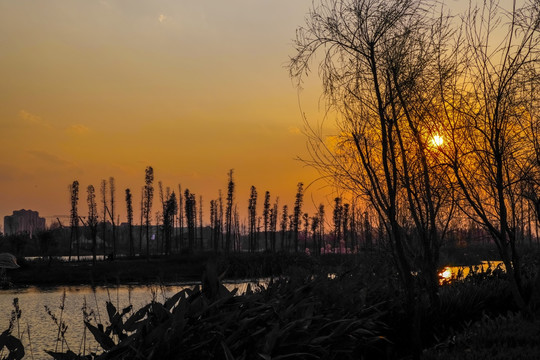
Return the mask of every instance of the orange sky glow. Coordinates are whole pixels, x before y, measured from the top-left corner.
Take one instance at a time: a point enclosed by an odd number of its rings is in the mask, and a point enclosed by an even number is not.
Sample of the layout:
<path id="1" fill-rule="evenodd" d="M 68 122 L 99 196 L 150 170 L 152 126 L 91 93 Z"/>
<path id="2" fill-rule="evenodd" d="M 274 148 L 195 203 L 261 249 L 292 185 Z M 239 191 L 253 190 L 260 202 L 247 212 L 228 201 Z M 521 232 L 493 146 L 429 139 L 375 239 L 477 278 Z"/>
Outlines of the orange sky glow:
<path id="1" fill-rule="evenodd" d="M 81 183 L 79 214 L 86 215 L 86 187 L 92 183 L 98 190 L 101 179 L 116 178 L 117 210 L 123 221 L 125 214 L 124 189 L 130 187 L 137 204 L 144 181 L 144 167 L 153 165 L 156 180 L 176 190 L 178 184 L 203 197 L 206 224 L 210 199 L 217 198 L 219 189 L 226 193 L 227 171 L 233 167 L 237 186 L 236 200 L 240 209 L 246 208 L 251 184 L 257 186 L 261 210 L 265 189 L 281 199 L 279 203 L 293 205 L 297 182 L 302 181 L 307 185 L 317 178 L 317 172 L 294 158 L 307 156 L 301 112 L 311 119 L 321 118 L 323 111 L 319 106 L 320 85 L 306 86 L 300 97 L 285 68 L 289 57 L 296 28 L 302 24 L 312 0 L 148 1 L 103 0 L 99 1 L 63 0 L 41 1 L 0 1 L 0 100 L 0 217 L 22 208 L 36 210 L 43 216 L 64 215 L 69 213 L 68 185 L 75 179 Z M 323 183 L 317 183 L 306 191 L 306 211 L 312 211 L 312 197 L 320 203 Z"/>

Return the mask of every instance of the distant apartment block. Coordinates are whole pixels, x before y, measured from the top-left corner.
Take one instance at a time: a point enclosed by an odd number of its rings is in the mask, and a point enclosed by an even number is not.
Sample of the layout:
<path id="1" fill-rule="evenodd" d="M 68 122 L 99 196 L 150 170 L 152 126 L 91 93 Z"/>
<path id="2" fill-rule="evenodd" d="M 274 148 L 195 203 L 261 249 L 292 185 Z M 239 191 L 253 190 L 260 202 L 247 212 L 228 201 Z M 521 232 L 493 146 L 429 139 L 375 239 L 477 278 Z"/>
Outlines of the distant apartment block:
<path id="1" fill-rule="evenodd" d="M 21 233 L 27 233 L 31 236 L 35 233 L 41 230 L 45 230 L 45 218 L 39 217 L 39 213 L 37 211 L 27 210 L 22 209 L 18 211 L 13 211 L 12 215 L 4 217 L 4 231 L 6 235 L 11 235 Z"/>

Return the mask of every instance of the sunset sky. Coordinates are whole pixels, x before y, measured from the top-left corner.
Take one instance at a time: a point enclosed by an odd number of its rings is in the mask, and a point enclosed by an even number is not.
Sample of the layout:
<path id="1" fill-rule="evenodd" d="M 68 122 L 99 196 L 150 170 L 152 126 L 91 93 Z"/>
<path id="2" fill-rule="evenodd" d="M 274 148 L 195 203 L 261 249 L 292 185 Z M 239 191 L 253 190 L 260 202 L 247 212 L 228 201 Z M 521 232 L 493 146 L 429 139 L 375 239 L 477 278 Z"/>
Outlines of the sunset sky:
<path id="1" fill-rule="evenodd" d="M 227 170 L 234 168 L 237 187 L 237 203 L 246 209 L 250 185 L 256 185 L 261 201 L 265 190 L 281 197 L 281 204 L 293 204 L 298 181 L 308 184 L 317 178 L 317 173 L 294 158 L 307 156 L 301 112 L 315 121 L 324 115 L 318 107 L 320 88 L 315 77 L 299 95 L 284 66 L 293 52 L 292 41 L 311 4 L 312 0 L 202 0 L 198 1 L 160 0 L 52 0 L 48 1 L 0 0 L 0 152 L 0 217 L 22 208 L 36 210 L 43 216 L 69 214 L 68 185 L 74 180 L 81 182 L 80 213 L 86 215 L 86 188 L 90 183 L 98 188 L 101 180 L 113 176 L 117 185 L 117 212 L 125 217 L 124 188 L 131 187 L 137 204 L 144 181 L 144 167 L 152 165 L 157 179 L 177 190 L 178 183 L 203 197 L 207 223 L 209 200 L 217 198 L 219 188 L 226 192 Z M 320 182 L 306 192 L 308 206 L 313 192 L 317 193 L 324 184 Z"/>

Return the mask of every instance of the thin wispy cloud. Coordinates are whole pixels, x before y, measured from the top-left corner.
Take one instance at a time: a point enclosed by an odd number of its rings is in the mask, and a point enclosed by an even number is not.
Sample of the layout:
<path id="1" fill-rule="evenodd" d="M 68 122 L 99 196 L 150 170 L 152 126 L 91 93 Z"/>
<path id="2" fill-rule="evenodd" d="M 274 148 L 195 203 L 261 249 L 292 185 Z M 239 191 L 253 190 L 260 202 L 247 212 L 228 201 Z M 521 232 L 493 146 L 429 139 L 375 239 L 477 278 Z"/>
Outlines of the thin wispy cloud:
<path id="1" fill-rule="evenodd" d="M 90 132 L 90 128 L 87 127 L 87 126 L 80 124 L 76 124 L 69 126 L 66 130 L 66 131 L 68 134 L 77 135 L 81 135 L 86 134 Z"/>
<path id="2" fill-rule="evenodd" d="M 28 124 L 43 126 L 49 127 L 48 126 L 50 125 L 42 119 L 39 115 L 33 114 L 25 110 L 20 110 L 18 114 L 19 118 L 24 122 Z"/>

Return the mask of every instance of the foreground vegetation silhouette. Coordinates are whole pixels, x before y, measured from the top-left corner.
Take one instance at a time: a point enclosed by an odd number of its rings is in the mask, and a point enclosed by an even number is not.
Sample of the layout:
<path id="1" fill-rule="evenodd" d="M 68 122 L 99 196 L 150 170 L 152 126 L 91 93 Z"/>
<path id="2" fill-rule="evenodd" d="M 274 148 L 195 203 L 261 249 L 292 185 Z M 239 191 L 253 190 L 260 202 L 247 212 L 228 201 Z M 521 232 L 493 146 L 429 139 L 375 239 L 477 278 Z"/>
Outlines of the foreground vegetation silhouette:
<path id="1" fill-rule="evenodd" d="M 404 291 L 384 252 L 378 252 L 359 264 L 352 256 L 328 255 L 327 267 L 295 260 L 286 277 L 276 277 L 264 287 L 248 287 L 244 294 L 227 290 L 221 283 L 218 275 L 219 265 L 213 262 L 208 263 L 200 286 L 184 290 L 160 302 L 155 300 L 139 309 L 129 306 L 123 309 L 117 308 L 110 302 L 105 303 L 107 319 L 102 322 L 81 316 L 100 349 L 94 353 L 84 346 L 79 354 L 67 349 L 46 352 L 55 359 L 250 359 L 259 357 L 263 359 L 397 359 L 410 357 L 415 351 L 407 336 L 415 315 L 410 313 Z M 496 350 L 493 359 L 503 359 L 519 352 L 521 360 L 538 358 L 537 337 L 540 333 L 540 324 L 537 320 L 519 315 L 519 308 L 513 299 L 506 273 L 497 268 L 474 269 L 464 278 L 440 286 L 440 306 L 434 309 L 427 296 L 420 301 L 421 347 L 425 359 L 473 359 Z M 13 312 L 10 328 L 4 332 L 0 344 L 9 354 L 9 359 L 20 359 L 25 354 L 19 337 L 12 333 L 22 310 L 17 307 Z M 530 290 L 538 267 L 537 250 L 523 259 L 527 266 L 525 287 Z M 69 328 L 59 320 L 59 342 Z"/>

